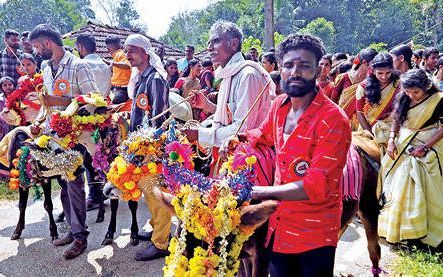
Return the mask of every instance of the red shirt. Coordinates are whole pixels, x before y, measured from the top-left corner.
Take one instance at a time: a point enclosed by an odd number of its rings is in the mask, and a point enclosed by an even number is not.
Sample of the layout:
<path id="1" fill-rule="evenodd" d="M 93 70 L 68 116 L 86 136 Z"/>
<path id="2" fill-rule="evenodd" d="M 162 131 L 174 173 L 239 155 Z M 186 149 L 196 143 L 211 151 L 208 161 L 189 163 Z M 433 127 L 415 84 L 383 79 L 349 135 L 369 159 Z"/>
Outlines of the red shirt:
<path id="1" fill-rule="evenodd" d="M 326 96 L 329 98 L 331 98 L 335 87 L 334 88 L 334 83 L 331 81 L 327 81 L 323 82 L 319 82 L 318 85 L 319 88 L 324 94 Z"/>
<path id="2" fill-rule="evenodd" d="M 292 106 L 289 97 L 281 95 L 276 98 L 266 119 L 259 128 L 252 130 L 248 132 L 248 139 L 270 145 L 274 145 L 276 150 L 276 158 L 275 185 L 279 185 L 302 180 L 304 189 L 310 200 L 298 201 L 281 201 L 277 211 L 270 217 L 267 244 L 273 232 L 274 234 L 273 251 L 281 253 L 299 253 L 326 246 L 337 246 L 341 214 L 342 198 L 339 184 L 351 140 L 351 129 L 349 121 L 343 111 L 320 91 L 305 112 L 299 117 L 297 126 L 291 133 L 285 143 L 283 135 L 286 118 L 288 113 Z"/>

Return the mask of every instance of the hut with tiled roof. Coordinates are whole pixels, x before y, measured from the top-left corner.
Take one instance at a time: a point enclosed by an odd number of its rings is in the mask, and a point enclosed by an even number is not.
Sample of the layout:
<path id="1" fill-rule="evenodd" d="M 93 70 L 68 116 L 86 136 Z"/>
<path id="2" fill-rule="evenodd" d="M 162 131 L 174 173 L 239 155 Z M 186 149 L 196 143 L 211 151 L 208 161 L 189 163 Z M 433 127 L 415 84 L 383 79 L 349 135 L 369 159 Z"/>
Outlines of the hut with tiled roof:
<path id="1" fill-rule="evenodd" d="M 156 48 L 162 46 L 165 50 L 165 58 L 173 58 L 178 59 L 184 57 L 184 52 L 163 43 L 158 40 L 148 36 L 139 30 L 122 28 L 107 25 L 99 24 L 89 21 L 88 23 L 80 28 L 72 31 L 63 35 L 63 39 L 74 39 L 81 34 L 91 34 L 96 39 L 97 49 L 97 54 L 106 59 L 111 59 L 111 56 L 108 52 L 105 43 L 105 39 L 109 36 L 113 35 L 118 36 L 121 40 L 123 44 L 127 36 L 131 34 L 138 33 L 145 35 L 150 41 L 152 46 Z"/>

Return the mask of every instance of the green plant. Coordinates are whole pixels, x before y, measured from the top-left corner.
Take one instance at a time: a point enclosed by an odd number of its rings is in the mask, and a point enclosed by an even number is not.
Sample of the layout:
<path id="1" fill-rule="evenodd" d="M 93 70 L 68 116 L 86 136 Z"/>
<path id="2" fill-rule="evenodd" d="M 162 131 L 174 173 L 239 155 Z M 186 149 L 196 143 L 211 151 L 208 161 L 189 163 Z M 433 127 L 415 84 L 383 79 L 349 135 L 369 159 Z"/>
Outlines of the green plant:
<path id="1" fill-rule="evenodd" d="M 391 272 L 392 276 L 431 276 L 429 277 L 438 276 L 443 276 L 443 254 L 441 253 L 422 250 L 418 250 L 414 247 L 413 249 L 409 250 L 402 250 L 398 251 L 399 256 L 394 260 L 392 265 Z"/>

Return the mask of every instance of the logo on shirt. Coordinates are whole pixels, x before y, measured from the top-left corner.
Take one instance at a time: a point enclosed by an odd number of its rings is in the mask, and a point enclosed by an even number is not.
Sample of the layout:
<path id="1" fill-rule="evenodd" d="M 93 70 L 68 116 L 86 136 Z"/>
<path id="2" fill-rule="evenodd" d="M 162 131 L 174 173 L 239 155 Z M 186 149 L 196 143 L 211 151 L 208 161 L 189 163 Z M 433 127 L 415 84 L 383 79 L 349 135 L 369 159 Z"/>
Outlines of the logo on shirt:
<path id="1" fill-rule="evenodd" d="M 140 93 L 142 94 L 138 95 L 136 101 L 137 107 L 143 110 L 148 111 L 150 109 L 149 104 L 148 98 L 144 93 Z"/>
<path id="2" fill-rule="evenodd" d="M 55 85 L 54 94 L 57 96 L 62 96 L 68 92 L 70 87 L 68 81 L 63 79 L 60 79 L 56 81 Z"/>
<path id="3" fill-rule="evenodd" d="M 305 176 L 310 165 L 308 161 L 298 158 L 300 159 L 296 159 L 291 165 L 291 167 L 293 171 L 296 175 L 301 177 Z"/>

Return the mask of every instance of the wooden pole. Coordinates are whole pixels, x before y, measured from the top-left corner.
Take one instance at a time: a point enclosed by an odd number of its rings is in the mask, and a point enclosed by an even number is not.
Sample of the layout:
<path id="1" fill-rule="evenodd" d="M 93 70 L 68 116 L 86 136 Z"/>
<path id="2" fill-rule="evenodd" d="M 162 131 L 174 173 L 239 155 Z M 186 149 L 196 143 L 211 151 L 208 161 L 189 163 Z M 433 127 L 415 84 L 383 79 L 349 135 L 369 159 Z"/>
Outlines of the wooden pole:
<path id="1" fill-rule="evenodd" d="M 264 43 L 264 47 L 267 51 L 268 50 L 272 47 L 274 47 L 274 13 L 273 0 L 264 0 L 265 2 L 265 28 Z"/>

